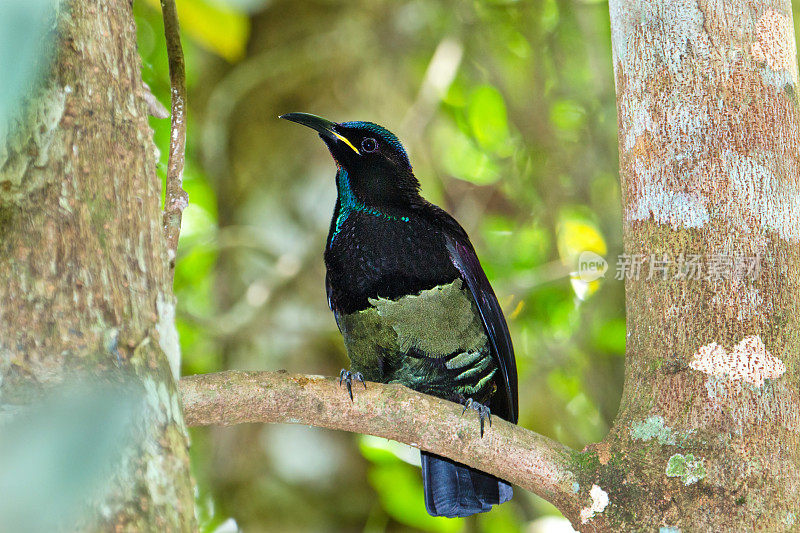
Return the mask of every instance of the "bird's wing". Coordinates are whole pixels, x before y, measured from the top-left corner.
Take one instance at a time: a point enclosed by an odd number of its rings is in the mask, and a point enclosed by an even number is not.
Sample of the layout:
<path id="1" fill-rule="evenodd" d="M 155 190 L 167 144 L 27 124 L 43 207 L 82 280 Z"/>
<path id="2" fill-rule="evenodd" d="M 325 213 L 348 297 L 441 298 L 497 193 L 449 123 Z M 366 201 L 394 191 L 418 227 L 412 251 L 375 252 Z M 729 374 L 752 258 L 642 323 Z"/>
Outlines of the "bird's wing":
<path id="1" fill-rule="evenodd" d="M 329 308 L 333 313 L 337 324 L 338 329 L 339 329 L 341 333 L 341 327 L 339 319 L 339 311 L 335 309 L 333 304 L 332 297 L 332 287 L 330 281 L 329 275 L 326 271 L 325 281 L 325 285 L 327 300 Z"/>
<path id="2" fill-rule="evenodd" d="M 512 343 L 505 318 L 496 296 L 480 264 L 479 260 L 464 231 L 453 221 L 460 231 L 454 235 L 449 232 L 444 232 L 445 241 L 451 261 L 458 271 L 471 292 L 480 314 L 495 357 L 502 372 L 505 398 L 508 408 L 508 420 L 516 424 L 518 416 L 518 389 L 515 359 Z"/>

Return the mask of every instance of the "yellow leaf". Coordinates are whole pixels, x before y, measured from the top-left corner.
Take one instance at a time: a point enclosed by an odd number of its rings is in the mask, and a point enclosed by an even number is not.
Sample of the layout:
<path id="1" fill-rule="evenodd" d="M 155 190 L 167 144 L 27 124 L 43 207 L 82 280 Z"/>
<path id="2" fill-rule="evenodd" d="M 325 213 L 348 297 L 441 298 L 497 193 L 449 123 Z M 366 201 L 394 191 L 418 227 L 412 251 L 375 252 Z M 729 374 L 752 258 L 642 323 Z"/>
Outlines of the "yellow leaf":
<path id="1" fill-rule="evenodd" d="M 515 320 L 524 308 L 525 306 L 525 302 L 524 300 L 520 300 L 517 305 L 513 312 L 511 313 L 509 318 L 513 320 L 514 318 Z"/>
<path id="2" fill-rule="evenodd" d="M 205 48 L 232 62 L 241 59 L 244 55 L 250 28 L 247 14 L 234 8 L 210 3 L 205 0 L 176 0 L 179 22 L 182 32 Z M 146 0 L 148 4 L 160 10 L 160 0 Z"/>
<path id="3" fill-rule="evenodd" d="M 591 221 L 575 218 L 562 218 L 558 225 L 557 232 L 557 246 L 562 262 L 568 266 L 574 266 L 579 255 L 585 251 L 590 251 L 602 256 L 607 253 L 607 247 L 604 239 L 598 228 Z"/>

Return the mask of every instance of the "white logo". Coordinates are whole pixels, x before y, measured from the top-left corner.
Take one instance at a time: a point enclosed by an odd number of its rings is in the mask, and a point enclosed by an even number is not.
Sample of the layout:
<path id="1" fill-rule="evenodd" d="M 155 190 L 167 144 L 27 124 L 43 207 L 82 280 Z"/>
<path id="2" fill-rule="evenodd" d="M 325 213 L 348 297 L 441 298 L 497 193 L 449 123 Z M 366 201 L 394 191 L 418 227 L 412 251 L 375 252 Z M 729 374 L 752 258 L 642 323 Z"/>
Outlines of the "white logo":
<path id="1" fill-rule="evenodd" d="M 596 253 L 589 251 L 585 251 L 580 254 L 578 259 L 577 276 L 581 281 L 590 282 L 597 280 L 605 275 L 608 268 L 608 263 L 604 258 Z"/>

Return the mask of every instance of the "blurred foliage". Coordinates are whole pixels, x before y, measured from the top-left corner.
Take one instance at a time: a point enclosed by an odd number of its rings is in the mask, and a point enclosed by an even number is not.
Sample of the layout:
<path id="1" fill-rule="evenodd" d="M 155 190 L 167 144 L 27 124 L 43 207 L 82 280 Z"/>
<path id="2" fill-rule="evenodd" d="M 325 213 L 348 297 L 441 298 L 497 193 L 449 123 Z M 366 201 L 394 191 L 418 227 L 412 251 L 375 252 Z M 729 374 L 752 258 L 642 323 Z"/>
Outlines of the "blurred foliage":
<path id="1" fill-rule="evenodd" d="M 54 12 L 54 0 L 3 0 L 0 4 L 0 70 L 3 74 L 0 78 L 0 146 L 4 146 L 8 128 L 12 126 L 9 119 L 25 120 L 21 117 L 15 117 L 14 110 L 19 108 L 19 102 L 36 77 L 49 64 L 50 58 L 44 51 L 51 36 L 51 28 Z"/>
<path id="2" fill-rule="evenodd" d="M 215 53 L 228 60 L 235 61 L 242 59 L 244 55 L 249 32 L 249 19 L 247 14 L 236 8 L 236 4 L 230 5 L 219 2 L 210 2 L 203 0 L 177 0 L 176 6 L 180 14 L 180 23 L 183 33 L 192 39 L 196 43 L 211 52 Z M 160 8 L 160 0 L 146 0 L 151 7 Z"/>
<path id="3" fill-rule="evenodd" d="M 616 114 L 607 2 L 579 0 L 493 1 L 360 0 L 260 1 L 187 0 L 179 3 L 189 79 L 189 133 L 185 185 L 191 200 L 184 217 L 176 277 L 184 374 L 232 369 L 275 369 L 332 375 L 348 365 L 342 342 L 325 302 L 322 252 L 335 198 L 334 167 L 323 145 L 312 135 L 276 119 L 282 112 L 307 111 L 336 120 L 370 120 L 385 125 L 404 140 L 426 197 L 450 211 L 470 233 L 508 317 L 516 349 L 520 380 L 521 424 L 578 449 L 603 437 L 616 413 L 622 388 L 625 339 L 623 286 L 611 275 L 589 287 L 575 286 L 571 276 L 577 256 L 586 249 L 611 258 L 621 252 L 621 220 L 617 174 Z M 417 451 L 388 441 L 316 429 L 274 425 L 194 429 L 192 453 L 206 532 L 234 520 L 244 531 L 552 531 L 554 507 L 519 488 L 511 503 L 469 520 L 432 519 L 424 513 Z M 167 65 L 157 0 L 134 3 L 145 80 L 162 103 L 169 105 Z M 152 119 L 164 178 L 170 121 Z"/>
<path id="4" fill-rule="evenodd" d="M 80 522 L 82 514 L 102 495 L 106 481 L 125 468 L 128 461 L 124 455 L 134 449 L 128 446 L 134 425 L 141 425 L 145 417 L 146 401 L 144 391 L 124 382 L 102 384 L 86 381 L 55 389 L 29 406 L 17 408 L 13 413 L 0 407 L 0 495 L 0 531 L 57 531 L 65 525 L 72 526 Z"/>

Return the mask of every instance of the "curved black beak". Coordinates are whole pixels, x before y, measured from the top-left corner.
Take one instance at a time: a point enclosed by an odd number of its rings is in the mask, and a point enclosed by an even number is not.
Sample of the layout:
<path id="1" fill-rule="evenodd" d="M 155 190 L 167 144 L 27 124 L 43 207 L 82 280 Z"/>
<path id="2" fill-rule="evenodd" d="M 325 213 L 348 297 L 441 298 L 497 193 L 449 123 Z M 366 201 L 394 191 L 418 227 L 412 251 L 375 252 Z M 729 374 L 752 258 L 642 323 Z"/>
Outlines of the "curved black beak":
<path id="1" fill-rule="evenodd" d="M 297 112 L 282 114 L 279 118 L 284 119 L 306 126 L 319 132 L 321 137 L 334 141 L 340 141 L 349 147 L 359 155 L 360 153 L 347 138 L 342 135 L 335 130 L 336 123 L 312 114 Z"/>

